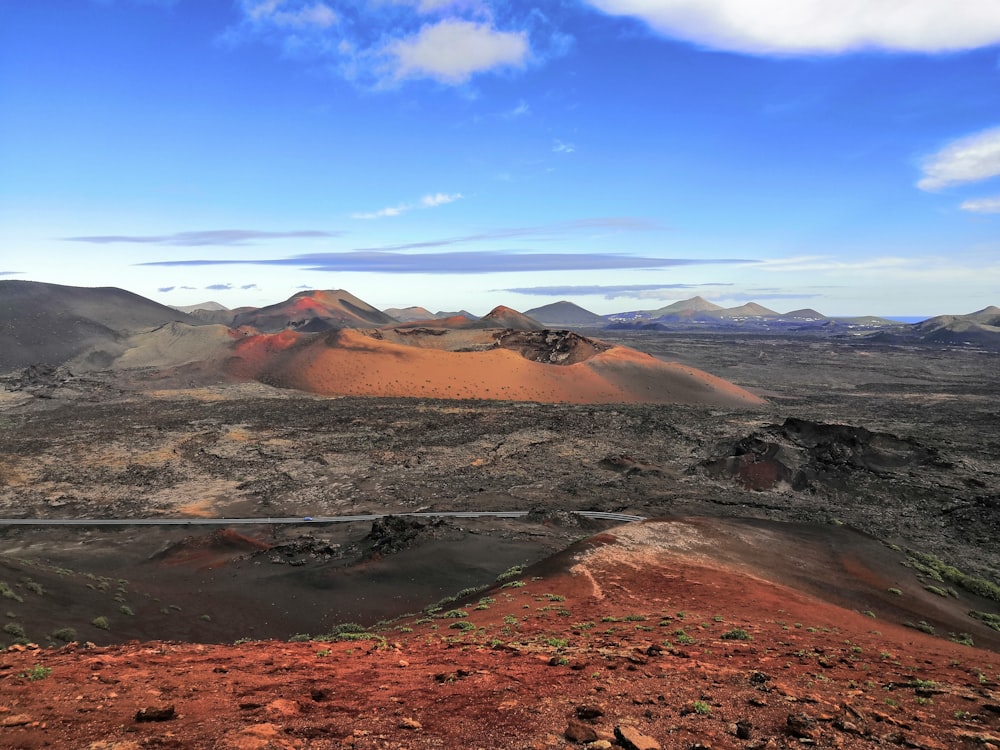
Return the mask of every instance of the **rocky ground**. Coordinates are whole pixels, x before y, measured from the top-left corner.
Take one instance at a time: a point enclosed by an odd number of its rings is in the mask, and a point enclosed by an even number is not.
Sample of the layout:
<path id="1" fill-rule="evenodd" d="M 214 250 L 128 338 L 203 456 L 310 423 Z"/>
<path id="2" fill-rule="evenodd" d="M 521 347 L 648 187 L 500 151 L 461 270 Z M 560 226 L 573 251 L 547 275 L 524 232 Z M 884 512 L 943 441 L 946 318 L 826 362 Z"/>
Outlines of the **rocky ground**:
<path id="1" fill-rule="evenodd" d="M 9 748 L 61 747 L 130 750 L 138 748 L 426 748 L 448 746 L 540 748 L 685 748 L 902 747 L 932 750 L 1000 747 L 1000 665 L 994 653 L 938 639 L 841 607 L 746 572 L 747 561 L 721 561 L 710 552 L 717 535 L 734 531 L 707 523 L 662 522 L 621 528 L 590 538 L 542 565 L 511 571 L 494 585 L 371 629 L 346 626 L 322 640 L 292 643 L 246 642 L 229 646 L 155 642 L 104 647 L 72 643 L 54 651 L 17 647 L 0 655 L 0 741 Z"/>
<path id="2" fill-rule="evenodd" d="M 748 411 L 669 406 L 601 406 L 408 399 L 323 399 L 255 384 L 190 384 L 149 371 L 122 376 L 37 367 L 0 378 L 0 517 L 319 516 L 381 511 L 539 509 L 528 521 L 457 521 L 375 530 L 369 524 L 208 529 L 2 529 L 0 575 L 5 642 L 36 641 L 43 649 L 8 652 L 0 663 L 0 745 L 91 747 L 210 747 L 437 746 L 451 742 L 518 747 L 566 744 L 571 720 L 627 748 L 615 731 L 630 725 L 665 747 L 903 746 L 950 747 L 996 742 L 996 660 L 990 627 L 967 613 L 997 614 L 997 605 L 957 585 L 954 570 L 967 580 L 1000 581 L 1000 508 L 998 355 L 975 351 L 872 345 L 851 340 L 650 336 L 626 344 L 723 376 L 768 398 L 768 407 Z M 855 548 L 838 534 L 854 528 L 876 539 L 894 576 L 873 579 L 880 596 L 863 604 L 824 585 L 830 566 L 803 567 L 801 576 L 776 582 L 797 593 L 751 598 L 751 579 L 709 575 L 688 557 L 680 574 L 634 562 L 603 569 L 602 597 L 577 593 L 578 579 L 564 576 L 500 596 L 485 610 L 469 599 L 468 632 L 432 614 L 386 624 L 385 641 L 222 645 L 237 640 L 329 633 L 345 620 L 371 625 L 421 608 L 463 588 L 486 585 L 513 564 L 535 562 L 599 530 L 564 512 L 576 509 L 622 511 L 645 516 L 732 518 L 795 523 L 796 535 L 777 541 L 790 571 L 819 549 Z M 682 610 L 698 622 L 695 653 L 676 643 Z M 136 711 L 175 707 L 166 721 L 135 721 Z M 734 626 L 748 631 L 751 643 L 720 638 Z M 564 618 L 546 593 L 573 603 Z M 98 645 L 47 649 L 73 639 Z M 689 578 L 700 583 L 675 589 L 667 582 Z M 938 637 L 893 624 L 910 621 Z M 133 638 L 147 645 L 114 647 Z"/>

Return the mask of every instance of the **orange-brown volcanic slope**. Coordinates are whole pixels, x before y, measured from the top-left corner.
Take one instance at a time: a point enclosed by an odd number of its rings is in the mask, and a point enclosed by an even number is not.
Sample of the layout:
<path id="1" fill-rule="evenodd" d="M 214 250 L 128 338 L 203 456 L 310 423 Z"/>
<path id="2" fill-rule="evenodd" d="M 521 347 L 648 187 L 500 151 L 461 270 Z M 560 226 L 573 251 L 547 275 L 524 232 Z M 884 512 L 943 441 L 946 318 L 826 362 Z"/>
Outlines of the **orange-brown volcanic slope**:
<path id="1" fill-rule="evenodd" d="M 597 741 L 592 747 L 700 748 L 921 748 L 943 750 L 1000 747 L 1000 656 L 864 616 L 765 577 L 747 570 L 744 547 L 796 543 L 794 534 L 739 532 L 743 536 L 716 556 L 708 543 L 738 532 L 708 521 L 638 523 L 599 535 L 488 590 L 465 597 L 423 616 L 388 623 L 371 641 L 286 643 L 256 642 L 232 646 L 156 643 L 94 648 L 72 645 L 56 650 L 10 651 L 0 654 L 0 748 L 274 748 L 561 748 Z M 815 546 L 804 537 L 798 550 L 807 558 Z"/>
<path id="2" fill-rule="evenodd" d="M 760 405 L 763 400 L 735 385 L 693 368 L 659 361 L 653 357 L 622 347 L 598 347 L 585 359 L 577 355 L 571 364 L 561 365 L 535 361 L 494 343 L 495 332 L 445 331 L 427 332 L 422 343 L 410 339 L 405 345 L 388 340 L 389 333 L 343 330 L 305 338 L 289 332 L 252 337 L 235 343 L 227 368 L 232 375 L 325 395 L 419 397 L 581 403 L 681 403 L 739 407 Z M 454 342 L 477 351 L 449 351 L 449 345 Z"/>

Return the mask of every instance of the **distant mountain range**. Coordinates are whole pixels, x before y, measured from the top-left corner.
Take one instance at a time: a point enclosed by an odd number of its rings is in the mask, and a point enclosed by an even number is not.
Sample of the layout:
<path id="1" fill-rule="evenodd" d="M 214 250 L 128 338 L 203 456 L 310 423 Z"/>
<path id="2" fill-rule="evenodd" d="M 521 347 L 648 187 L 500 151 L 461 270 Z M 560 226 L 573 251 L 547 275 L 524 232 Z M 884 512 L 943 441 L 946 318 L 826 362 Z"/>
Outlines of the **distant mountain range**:
<path id="1" fill-rule="evenodd" d="M 751 301 L 728 309 L 697 296 L 653 310 L 639 310 L 600 315 L 566 300 L 518 312 L 502 305 L 480 319 L 466 311 L 432 313 L 424 307 L 391 308 L 380 312 L 343 290 L 331 292 L 302 292 L 285 302 L 258 310 L 245 309 L 232 317 L 228 324 L 251 325 L 260 330 L 273 331 L 287 329 L 314 331 L 334 328 L 400 324 L 452 328 L 488 328 L 501 327 L 522 330 L 561 328 L 616 331 L 741 332 L 831 335 L 878 335 L 877 341 L 958 345 L 1000 348 L 998 324 L 1000 308 L 992 307 L 965 315 L 938 316 L 915 324 L 908 324 L 876 316 L 830 317 L 810 308 L 781 313 Z M 226 322 L 216 303 L 182 308 L 191 315 L 209 322 Z"/>
<path id="2" fill-rule="evenodd" d="M 287 300 L 266 307 L 229 310 L 215 302 L 175 309 L 117 288 L 84 288 L 16 280 L 0 280 L 0 372 L 41 362 L 57 364 L 86 358 L 86 366 L 101 367 L 121 357 L 132 334 L 173 324 L 193 327 L 215 325 L 247 335 L 282 333 L 319 333 L 349 329 L 387 328 L 468 331 L 502 329 L 528 332 L 567 329 L 632 332 L 658 331 L 777 334 L 862 337 L 873 342 L 907 345 L 968 346 L 1000 351 L 1000 307 L 991 306 L 970 314 L 937 316 L 911 325 L 876 317 L 832 318 L 808 308 L 781 314 L 753 302 L 727 309 L 698 297 L 648 311 L 633 311 L 601 316 L 566 300 L 521 312 L 501 305 L 480 319 L 464 311 L 431 313 L 422 306 L 381 311 L 345 290 L 314 290 L 299 292 Z"/>

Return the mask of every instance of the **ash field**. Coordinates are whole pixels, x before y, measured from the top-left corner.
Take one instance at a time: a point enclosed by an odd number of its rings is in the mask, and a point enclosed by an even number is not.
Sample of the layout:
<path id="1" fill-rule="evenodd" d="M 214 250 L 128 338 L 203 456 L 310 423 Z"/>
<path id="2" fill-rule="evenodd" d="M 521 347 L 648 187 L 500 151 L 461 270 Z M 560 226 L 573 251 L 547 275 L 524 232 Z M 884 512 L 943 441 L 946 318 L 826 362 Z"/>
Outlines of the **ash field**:
<path id="1" fill-rule="evenodd" d="M 304 749 L 470 746 L 609 749 L 838 747 L 989 748 L 1000 744 L 1000 552 L 1000 424 L 996 308 L 912 326 L 815 318 L 811 310 L 779 320 L 759 306 L 703 320 L 566 330 L 501 307 L 476 322 L 463 315 L 410 322 L 377 310 L 345 292 L 303 292 L 281 305 L 203 320 L 122 291 L 0 281 L 0 687 L 0 746 L 9 747 Z"/>
<path id="2" fill-rule="evenodd" d="M 21 600 L 4 602 L 29 639 L 44 643 L 66 627 L 99 644 L 140 638 L 219 642 L 325 632 L 341 621 L 373 622 L 420 609 L 463 588 L 486 585 L 512 565 L 536 562 L 609 525 L 567 511 L 606 511 L 655 518 L 709 517 L 784 522 L 800 532 L 802 568 L 816 543 L 833 547 L 841 558 L 873 543 L 900 557 L 891 562 L 895 588 L 914 588 L 909 610 L 890 595 L 878 607 L 900 621 L 932 623 L 943 633 L 971 633 L 978 643 L 995 643 L 998 634 L 966 612 L 996 612 L 996 604 L 906 567 L 906 551 L 933 555 L 971 576 L 1000 581 L 1000 468 L 999 358 L 995 352 L 797 336 L 593 331 L 604 340 L 711 373 L 767 400 L 748 408 L 659 404 L 574 404 L 414 398 L 322 397 L 253 382 L 198 383 L 150 369 L 75 373 L 68 367 L 31 367 L 4 376 L 0 436 L 0 516 L 11 518 L 310 517 L 450 511 L 532 511 L 526 519 L 397 518 L 390 522 L 208 527 L 2 527 L 0 573 Z M 814 589 L 837 577 L 832 570 L 812 570 Z M 27 580 L 47 592 L 40 597 L 23 588 Z M 796 557 L 794 538 L 780 552 Z M 107 618 L 109 629 L 92 626 L 95 617 Z"/>

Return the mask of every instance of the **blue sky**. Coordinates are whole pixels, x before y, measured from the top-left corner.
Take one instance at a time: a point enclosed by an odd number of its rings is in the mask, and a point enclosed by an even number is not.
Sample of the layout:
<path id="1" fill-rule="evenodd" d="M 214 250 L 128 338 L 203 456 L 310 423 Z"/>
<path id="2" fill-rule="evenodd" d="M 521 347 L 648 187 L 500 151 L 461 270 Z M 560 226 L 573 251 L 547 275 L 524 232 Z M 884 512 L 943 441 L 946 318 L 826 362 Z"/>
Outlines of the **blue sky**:
<path id="1" fill-rule="evenodd" d="M 229 307 L 270 304 L 305 288 L 346 289 L 380 308 L 413 305 L 483 314 L 499 303 L 523 310 L 566 298 L 599 313 L 660 307 L 697 294 L 729 307 L 752 299 L 782 312 L 809 306 L 827 314 L 926 315 L 969 312 L 1000 301 L 1000 3 L 977 0 L 560 0 L 533 2 L 469 0 L 0 0 L 0 278 L 125 288 L 167 304 L 184 305 L 213 299 Z"/>

